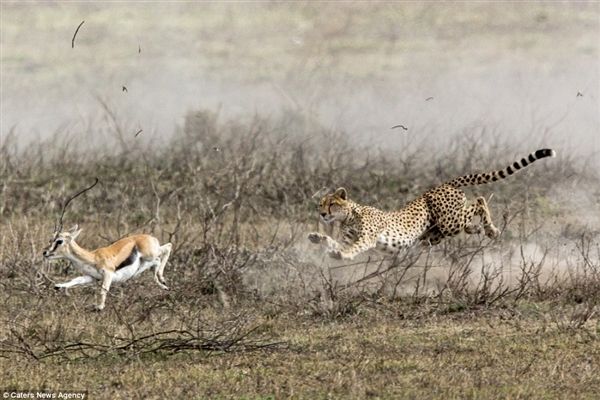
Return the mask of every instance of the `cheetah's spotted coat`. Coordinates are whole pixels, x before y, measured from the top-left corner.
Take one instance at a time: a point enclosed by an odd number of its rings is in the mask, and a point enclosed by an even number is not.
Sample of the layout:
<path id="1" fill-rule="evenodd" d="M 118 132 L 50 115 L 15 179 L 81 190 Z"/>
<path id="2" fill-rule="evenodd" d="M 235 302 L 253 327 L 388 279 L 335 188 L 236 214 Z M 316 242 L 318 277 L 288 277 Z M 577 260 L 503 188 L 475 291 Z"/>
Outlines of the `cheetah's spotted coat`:
<path id="1" fill-rule="evenodd" d="M 493 224 L 487 204 L 483 197 L 478 197 L 473 204 L 467 205 L 466 195 L 458 188 L 465 186 L 483 184 L 503 179 L 541 158 L 554 157 L 556 153 L 550 149 L 542 149 L 534 152 L 504 169 L 487 173 L 471 174 L 456 178 L 428 191 L 398 211 L 386 212 L 370 206 L 361 205 L 348 199 L 346 189 L 340 188 L 332 194 L 327 194 L 321 199 L 319 207 L 321 218 L 324 222 L 330 224 L 338 220 L 341 224 L 341 233 L 343 237 L 342 245 L 329 236 L 314 232 L 307 237 L 314 243 L 325 243 L 329 249 L 329 254 L 334 258 L 351 259 L 359 253 L 375 248 L 381 251 L 394 253 L 413 244 L 418 240 L 431 245 L 437 244 L 445 237 L 450 237 L 464 231 L 469 234 L 481 233 L 481 226 L 473 224 L 473 217 L 479 215 L 485 234 L 492 239 L 498 236 L 499 231 Z"/>

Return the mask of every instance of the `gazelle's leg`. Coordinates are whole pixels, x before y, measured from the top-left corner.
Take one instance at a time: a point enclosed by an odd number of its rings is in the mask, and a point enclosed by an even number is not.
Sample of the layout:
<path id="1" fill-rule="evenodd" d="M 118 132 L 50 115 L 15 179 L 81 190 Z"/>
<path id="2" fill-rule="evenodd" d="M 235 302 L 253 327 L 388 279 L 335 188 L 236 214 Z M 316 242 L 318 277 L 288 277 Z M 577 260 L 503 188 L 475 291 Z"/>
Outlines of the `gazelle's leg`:
<path id="1" fill-rule="evenodd" d="M 95 309 L 99 311 L 104 309 L 107 295 L 110 289 L 114 273 L 113 271 L 103 270 L 103 278 L 102 285 L 100 289 L 100 300 Z"/>
<path id="2" fill-rule="evenodd" d="M 95 278 L 92 277 L 88 275 L 84 275 L 79 277 L 75 278 L 70 281 L 58 284 L 57 283 L 54 287 L 55 289 L 64 288 L 69 288 L 75 286 L 89 284 L 95 281 Z"/>
<path id="3" fill-rule="evenodd" d="M 169 289 L 166 285 L 163 274 L 167 262 L 171 252 L 172 247 L 172 243 L 168 243 L 160 247 L 160 254 L 159 259 L 160 257 L 159 264 L 155 268 L 155 280 L 158 285 L 163 289 L 167 290 Z"/>
<path id="4" fill-rule="evenodd" d="M 142 261 L 140 266 L 137 272 L 136 272 L 134 276 L 137 276 L 144 272 L 146 270 L 157 265 L 157 261 L 151 262 L 146 262 Z"/>

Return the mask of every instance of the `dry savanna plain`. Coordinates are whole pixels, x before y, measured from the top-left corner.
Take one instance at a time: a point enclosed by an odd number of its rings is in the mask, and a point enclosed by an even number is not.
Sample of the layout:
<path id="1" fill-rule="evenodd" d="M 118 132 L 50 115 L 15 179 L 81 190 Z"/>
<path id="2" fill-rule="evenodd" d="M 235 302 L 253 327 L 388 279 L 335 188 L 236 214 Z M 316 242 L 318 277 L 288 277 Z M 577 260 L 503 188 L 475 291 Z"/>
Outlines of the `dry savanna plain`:
<path id="1" fill-rule="evenodd" d="M 600 8 L 598 4 L 506 3 L 419 4 L 415 3 L 138 3 L 2 2 L 2 118 L 0 152 L 0 390 L 85 390 L 90 398 L 357 399 L 435 398 L 592 399 L 600 397 L 600 191 L 597 156 Z M 555 148 L 558 157 L 544 159 L 503 181 L 465 189 L 470 199 L 484 195 L 501 234 L 497 239 L 462 234 L 431 247 L 415 247 L 394 257 L 368 252 L 350 261 L 333 260 L 306 235 L 319 228 L 316 192 L 344 186 L 353 200 L 392 211 L 430 188 L 460 175 L 503 168 L 538 148 Z M 130 233 L 149 233 L 174 246 L 164 275 L 171 290 L 159 289 L 150 272 L 111 289 L 103 312 L 89 311 L 99 289 L 95 285 L 56 292 L 53 286 L 78 274 L 67 262 L 46 263 L 42 258 L 66 199 L 97 179 L 99 184 L 70 203 L 64 214 L 65 228 L 77 223 L 83 230 L 77 242 L 88 249 L 104 246 Z M 73 33 L 83 19 L 84 23 L 72 43 Z"/>

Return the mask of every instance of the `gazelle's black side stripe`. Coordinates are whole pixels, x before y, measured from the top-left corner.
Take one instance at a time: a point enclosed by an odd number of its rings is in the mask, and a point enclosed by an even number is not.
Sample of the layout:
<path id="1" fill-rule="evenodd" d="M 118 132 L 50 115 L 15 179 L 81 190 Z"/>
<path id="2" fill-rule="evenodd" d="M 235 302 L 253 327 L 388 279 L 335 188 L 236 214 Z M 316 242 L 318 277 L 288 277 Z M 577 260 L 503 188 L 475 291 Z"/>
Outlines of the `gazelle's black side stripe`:
<path id="1" fill-rule="evenodd" d="M 551 149 L 540 149 L 528 155 L 527 157 L 515 162 L 504 169 L 495 171 L 477 174 L 470 174 L 459 177 L 452 180 L 447 183 L 452 186 L 457 187 L 472 185 L 484 184 L 506 178 L 521 169 L 542 158 L 555 156 L 555 151 Z"/>
<path id="2" fill-rule="evenodd" d="M 116 267 L 116 271 L 117 271 L 128 266 L 133 264 L 139 257 L 139 252 L 137 246 L 134 246 L 129 256 L 122 262 Z"/>

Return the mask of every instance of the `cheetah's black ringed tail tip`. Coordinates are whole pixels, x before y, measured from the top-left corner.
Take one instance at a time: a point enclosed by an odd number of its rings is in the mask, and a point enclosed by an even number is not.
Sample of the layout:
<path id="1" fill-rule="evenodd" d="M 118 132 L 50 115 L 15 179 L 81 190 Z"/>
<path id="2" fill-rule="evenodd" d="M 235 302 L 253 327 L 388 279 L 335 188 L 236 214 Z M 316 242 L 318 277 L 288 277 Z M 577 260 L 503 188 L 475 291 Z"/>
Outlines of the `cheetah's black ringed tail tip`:
<path id="1" fill-rule="evenodd" d="M 447 183 L 451 186 L 456 187 L 484 184 L 506 178 L 519 170 L 540 159 L 548 157 L 556 157 L 556 152 L 551 149 L 539 149 L 518 161 L 516 161 L 504 169 L 484 173 L 474 174 L 470 174 L 459 177 L 452 180 Z"/>

